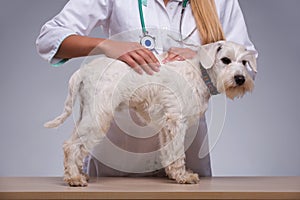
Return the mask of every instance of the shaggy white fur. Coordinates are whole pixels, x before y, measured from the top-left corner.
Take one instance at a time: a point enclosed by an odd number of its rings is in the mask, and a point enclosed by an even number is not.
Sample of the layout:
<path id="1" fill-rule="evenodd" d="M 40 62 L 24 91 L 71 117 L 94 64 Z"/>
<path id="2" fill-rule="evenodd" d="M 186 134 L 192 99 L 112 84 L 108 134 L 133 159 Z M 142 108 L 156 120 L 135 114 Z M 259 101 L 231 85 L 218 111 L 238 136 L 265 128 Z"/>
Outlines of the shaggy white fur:
<path id="1" fill-rule="evenodd" d="M 197 121 L 207 110 L 209 99 L 211 95 L 207 86 L 203 80 L 199 62 L 207 70 L 212 82 L 220 93 L 224 93 L 230 98 L 241 97 L 247 92 L 252 90 L 254 86 L 253 80 L 249 74 L 249 69 L 256 73 L 256 59 L 253 52 L 248 51 L 242 46 L 235 43 L 222 41 L 200 47 L 197 55 L 194 59 L 183 61 L 176 61 L 162 65 L 159 72 L 152 76 L 137 74 L 123 62 L 104 57 L 96 59 L 84 66 L 71 77 L 69 84 L 69 93 L 66 100 L 63 114 L 44 125 L 49 128 L 56 127 L 63 123 L 70 114 L 77 95 L 81 96 L 80 117 L 73 132 L 72 137 L 63 144 L 65 173 L 64 179 L 70 186 L 87 186 L 87 177 L 82 171 L 83 159 L 105 135 L 109 128 L 116 109 L 121 109 L 124 105 L 134 109 L 147 122 L 154 123 L 161 128 L 159 134 L 161 149 L 161 161 L 169 178 L 174 179 L 179 183 L 196 183 L 200 180 L 196 174 L 185 169 L 184 138 L 187 128 Z"/>

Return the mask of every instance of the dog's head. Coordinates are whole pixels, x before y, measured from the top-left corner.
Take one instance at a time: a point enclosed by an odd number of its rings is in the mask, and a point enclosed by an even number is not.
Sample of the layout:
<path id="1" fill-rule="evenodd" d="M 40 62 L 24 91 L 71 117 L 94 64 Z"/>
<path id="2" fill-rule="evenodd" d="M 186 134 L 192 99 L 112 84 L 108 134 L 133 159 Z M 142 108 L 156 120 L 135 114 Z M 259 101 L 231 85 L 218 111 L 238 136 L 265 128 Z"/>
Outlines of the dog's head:
<path id="1" fill-rule="evenodd" d="M 224 41 L 213 43 L 201 46 L 199 52 L 199 56 L 200 62 L 204 68 L 208 71 L 211 76 L 212 80 L 216 86 L 217 90 L 221 93 L 225 93 L 229 99 L 233 99 L 236 97 L 241 97 L 247 92 L 251 92 L 254 87 L 254 83 L 253 79 L 250 74 L 250 70 L 256 74 L 257 70 L 255 52 L 247 50 L 244 46 L 232 42 Z"/>

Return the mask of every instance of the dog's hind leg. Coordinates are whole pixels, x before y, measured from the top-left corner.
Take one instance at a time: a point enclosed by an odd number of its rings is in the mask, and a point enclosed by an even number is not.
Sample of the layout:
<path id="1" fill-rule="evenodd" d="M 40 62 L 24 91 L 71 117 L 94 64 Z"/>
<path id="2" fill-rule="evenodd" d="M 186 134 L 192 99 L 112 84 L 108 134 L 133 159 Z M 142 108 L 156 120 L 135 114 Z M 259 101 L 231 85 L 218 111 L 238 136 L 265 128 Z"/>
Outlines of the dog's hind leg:
<path id="1" fill-rule="evenodd" d="M 162 129 L 159 136 L 160 140 L 161 148 L 161 156 L 162 164 L 165 168 L 165 171 L 169 178 L 175 180 L 179 183 L 185 183 L 189 184 L 198 183 L 199 179 L 198 174 L 186 170 L 185 162 L 184 141 L 185 135 L 187 128 L 187 126 L 183 118 L 180 114 L 165 114 L 165 125 Z"/>
<path id="2" fill-rule="evenodd" d="M 85 117 L 78 124 L 74 130 L 74 132 L 71 138 L 65 142 L 63 147 L 64 151 L 64 168 L 65 166 L 64 181 L 66 182 L 71 186 L 87 186 L 87 175 L 83 173 L 82 169 L 83 165 L 83 160 L 102 139 L 104 138 L 105 134 L 108 130 L 112 116 L 108 115 L 102 117 L 100 122 L 97 123 L 97 118 L 93 117 L 90 115 L 84 115 Z"/>
<path id="3" fill-rule="evenodd" d="M 70 139 L 66 141 L 65 142 L 63 146 L 64 154 L 64 181 L 68 183 L 71 186 L 87 186 L 87 175 L 83 174 L 82 168 L 83 166 L 83 160 L 88 154 L 88 152 L 82 142 L 77 133 L 77 128 L 75 127 L 72 135 Z"/>

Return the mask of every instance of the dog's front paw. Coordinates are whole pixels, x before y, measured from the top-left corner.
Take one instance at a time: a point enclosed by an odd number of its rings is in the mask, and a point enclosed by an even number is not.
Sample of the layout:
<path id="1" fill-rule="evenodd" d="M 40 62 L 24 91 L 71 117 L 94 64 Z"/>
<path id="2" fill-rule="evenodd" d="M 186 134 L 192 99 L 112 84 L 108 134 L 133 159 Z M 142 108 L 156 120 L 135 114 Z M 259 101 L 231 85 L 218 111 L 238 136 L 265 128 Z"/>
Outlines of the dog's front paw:
<path id="1" fill-rule="evenodd" d="M 183 175 L 176 178 L 177 183 L 184 184 L 195 184 L 199 183 L 199 178 L 198 174 L 194 173 L 187 173 L 189 172 L 186 173 Z"/>
<path id="2" fill-rule="evenodd" d="M 68 186 L 77 187 L 85 187 L 88 185 L 87 181 L 87 177 L 83 175 L 77 175 L 79 176 L 69 177 L 64 177 L 64 181 L 70 185 Z"/>

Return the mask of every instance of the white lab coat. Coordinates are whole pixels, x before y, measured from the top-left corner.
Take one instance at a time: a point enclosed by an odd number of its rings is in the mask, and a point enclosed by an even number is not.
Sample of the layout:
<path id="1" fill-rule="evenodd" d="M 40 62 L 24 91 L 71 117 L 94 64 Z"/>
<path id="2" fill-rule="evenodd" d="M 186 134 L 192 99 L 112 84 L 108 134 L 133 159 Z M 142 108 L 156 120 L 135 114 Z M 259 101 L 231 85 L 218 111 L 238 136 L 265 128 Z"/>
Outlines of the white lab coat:
<path id="1" fill-rule="evenodd" d="M 101 27 L 106 36 L 112 39 L 136 42 L 140 42 L 140 37 L 142 33 L 137 0 L 70 0 L 59 14 L 52 19 L 43 26 L 36 43 L 39 54 L 45 59 L 54 64 L 62 61 L 54 58 L 54 57 L 62 41 L 67 37 L 74 34 L 83 35 L 89 35 L 92 30 L 96 27 Z M 167 51 L 170 47 L 179 45 L 170 36 L 178 39 L 179 25 L 182 0 L 171 0 L 165 7 L 163 0 L 147 0 L 147 6 L 143 6 L 145 23 L 149 34 L 155 37 L 157 45 L 155 49 L 159 52 Z M 248 49 L 255 50 L 254 46 L 249 39 L 246 26 L 241 9 L 237 0 L 215 0 L 218 14 L 227 40 L 236 42 L 245 45 Z M 209 154 L 203 159 L 198 159 L 198 153 L 207 131 L 205 120 L 202 118 L 195 140 L 187 152 L 187 166 L 202 176 L 210 176 L 211 174 Z M 148 148 L 151 152 L 151 145 L 156 139 L 148 139 L 148 146 L 144 143 L 124 134 L 119 134 L 122 132 L 113 124 L 108 134 L 113 142 L 124 149 L 137 152 L 143 151 Z M 94 159 L 89 160 L 89 174 L 94 176 L 105 175 L 115 175 L 120 176 L 129 174 L 109 168 Z M 190 33 L 196 26 L 189 3 L 183 18 L 182 32 L 184 37 Z M 186 43 L 197 45 L 201 45 L 201 39 L 197 30 L 189 39 Z M 128 171 L 134 171 L 134 166 L 140 165 L 139 160 L 137 160 L 133 163 L 128 164 L 133 167 Z"/>

